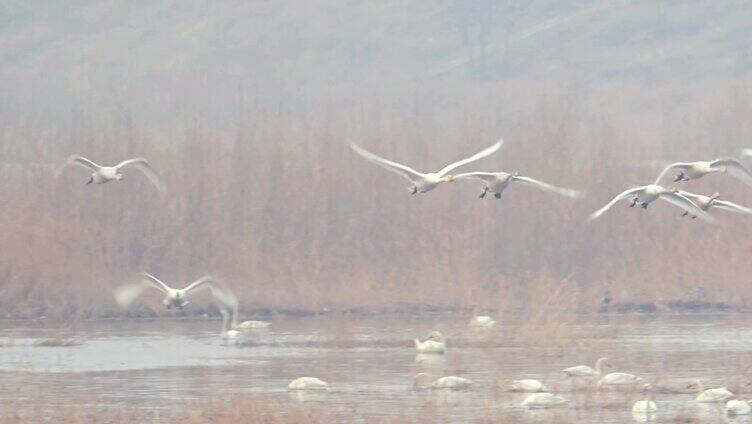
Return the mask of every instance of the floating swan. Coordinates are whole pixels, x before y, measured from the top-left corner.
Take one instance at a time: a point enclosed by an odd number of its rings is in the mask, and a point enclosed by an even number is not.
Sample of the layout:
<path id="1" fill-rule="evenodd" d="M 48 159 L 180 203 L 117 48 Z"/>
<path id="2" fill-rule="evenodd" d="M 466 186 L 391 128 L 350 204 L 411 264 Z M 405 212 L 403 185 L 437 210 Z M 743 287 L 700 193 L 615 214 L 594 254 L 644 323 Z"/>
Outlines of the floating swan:
<path id="1" fill-rule="evenodd" d="M 560 396 L 549 393 L 536 393 L 530 395 L 522 402 L 522 406 L 533 409 L 538 408 L 544 408 L 553 407 L 564 404 L 568 401 Z"/>
<path id="2" fill-rule="evenodd" d="M 537 380 L 533 379 L 524 379 L 522 380 L 515 380 L 512 382 L 510 390 L 513 392 L 527 392 L 531 393 L 542 392 L 549 392 L 548 388 L 544 384 Z"/>
<path id="3" fill-rule="evenodd" d="M 646 400 L 636 401 L 632 408 L 632 413 L 651 415 L 658 410 L 657 406 L 652 399 L 652 393 L 653 389 L 651 385 L 647 384 L 645 386 L 645 391 L 647 392 L 647 396 Z"/>
<path id="4" fill-rule="evenodd" d="M 602 377 L 598 383 L 598 387 L 628 386 L 637 384 L 642 383 L 643 380 L 639 377 L 628 373 L 614 372 L 615 373 L 610 373 Z"/>
<path id="5" fill-rule="evenodd" d="M 413 380 L 413 387 L 421 389 L 444 389 L 459 390 L 466 389 L 472 386 L 473 382 L 471 380 L 455 376 L 448 376 L 442 377 L 432 382 L 429 375 L 425 373 L 418 373 Z"/>
<path id="6" fill-rule="evenodd" d="M 128 159 L 112 167 L 98 165 L 90 160 L 78 155 L 71 155 L 65 165 L 75 164 L 84 167 L 93 171 L 87 183 L 103 184 L 114 180 L 119 181 L 124 177 L 120 172 L 123 168 L 131 166 L 143 172 L 162 194 L 166 193 L 166 189 L 160 177 L 145 158 L 140 158 Z"/>
<path id="7" fill-rule="evenodd" d="M 602 367 L 610 367 L 609 359 L 604 357 L 598 359 L 595 364 L 595 369 L 585 365 L 581 365 L 567 368 L 562 371 L 569 377 L 594 377 L 602 375 Z"/>
<path id="8" fill-rule="evenodd" d="M 643 209 L 647 209 L 648 205 L 659 198 L 683 209 L 689 213 L 707 222 L 716 223 L 715 219 L 696 205 L 688 198 L 681 194 L 676 189 L 668 189 L 656 184 L 644 185 L 646 186 L 637 187 L 626 190 L 617 196 L 602 208 L 590 215 L 588 221 L 594 220 L 598 218 L 611 208 L 615 204 L 619 201 L 630 197 L 632 201 L 630 207 L 633 207 L 639 204 Z"/>
<path id="9" fill-rule="evenodd" d="M 228 341 L 235 341 L 241 338 L 241 332 L 235 329 L 229 327 L 230 320 L 228 316 L 228 312 L 224 309 L 221 309 L 220 311 L 223 317 L 222 331 L 220 336 L 223 340 Z"/>
<path id="10" fill-rule="evenodd" d="M 249 330 L 254 330 L 265 329 L 269 327 L 271 323 L 264 321 L 256 321 L 252 320 L 248 321 L 244 321 L 240 323 L 237 323 L 238 311 L 238 301 L 233 306 L 233 311 L 231 325 L 232 329 Z"/>
<path id="11" fill-rule="evenodd" d="M 716 388 L 704 390 L 704 386 L 700 380 L 695 380 L 696 384 L 698 388 L 698 395 L 695 400 L 696 402 L 705 403 L 716 403 L 725 402 L 729 400 L 735 396 L 724 387 L 720 388 Z"/>
<path id="12" fill-rule="evenodd" d="M 706 175 L 714 173 L 728 173 L 749 186 L 752 186 L 752 175 L 738 160 L 726 158 L 727 159 L 719 159 L 712 161 L 678 162 L 669 165 L 665 167 L 656 180 L 657 185 L 665 175 L 673 169 L 679 168 L 680 172 L 675 178 L 673 182 L 688 181 L 698 179 Z"/>
<path id="13" fill-rule="evenodd" d="M 418 353 L 427 354 L 444 354 L 446 347 L 445 339 L 441 333 L 437 331 L 432 331 L 429 336 L 425 341 L 421 341 L 418 339 L 414 339 L 415 348 Z"/>
<path id="14" fill-rule="evenodd" d="M 328 390 L 329 388 L 328 384 L 324 381 L 314 377 L 301 377 L 292 381 L 288 386 L 288 390 Z"/>
<path id="15" fill-rule="evenodd" d="M 504 142 L 500 141 L 493 145 L 468 158 L 453 163 L 446 166 L 439 171 L 434 173 L 422 173 L 404 165 L 382 158 L 365 150 L 354 144 L 351 144 L 351 148 L 362 157 L 388 170 L 399 174 L 413 182 L 413 186 L 409 188 L 412 194 L 428 192 L 443 182 L 451 182 L 455 178 L 451 175 L 446 175 L 455 168 L 488 156 L 498 150 Z"/>
<path id="16" fill-rule="evenodd" d="M 717 192 L 710 196 L 706 196 L 692 193 L 680 190 L 678 193 L 688 198 L 700 208 L 704 211 L 706 211 L 712 207 L 731 212 L 752 215 L 752 209 L 728 201 L 718 200 L 720 194 Z M 686 216 L 690 212 L 685 211 L 682 216 Z"/>
<path id="17" fill-rule="evenodd" d="M 216 280 L 209 276 L 205 276 L 182 289 L 175 289 L 168 286 L 163 282 L 148 273 L 144 273 L 141 280 L 137 282 L 124 285 L 115 290 L 115 296 L 116 300 L 121 306 L 126 307 L 131 303 L 147 288 L 152 287 L 164 293 L 165 297 L 162 302 L 169 310 L 173 307 L 180 309 L 186 306 L 189 302 L 184 300 L 189 296 L 205 289 L 209 289 L 214 296 L 225 306 L 234 306 L 237 302 L 234 295 L 230 292 L 224 289 Z"/>
<path id="18" fill-rule="evenodd" d="M 485 182 L 485 186 L 483 191 L 479 197 L 483 198 L 489 193 L 493 194 L 496 199 L 500 199 L 503 192 L 511 182 L 518 181 L 534 187 L 558 194 L 566 197 L 575 198 L 580 198 L 584 196 L 584 192 L 571 189 L 562 188 L 527 177 L 521 176 L 516 172 L 511 174 L 504 172 L 471 172 L 454 175 L 454 179 L 477 179 Z"/>
<path id="19" fill-rule="evenodd" d="M 474 316 L 470 321 L 468 325 L 469 327 L 479 329 L 488 329 L 496 325 L 497 322 L 490 316 Z"/>
<path id="20" fill-rule="evenodd" d="M 749 415 L 751 410 L 750 406 L 748 402 L 743 400 L 729 400 L 725 406 L 725 412 L 730 416 L 745 415 Z"/>

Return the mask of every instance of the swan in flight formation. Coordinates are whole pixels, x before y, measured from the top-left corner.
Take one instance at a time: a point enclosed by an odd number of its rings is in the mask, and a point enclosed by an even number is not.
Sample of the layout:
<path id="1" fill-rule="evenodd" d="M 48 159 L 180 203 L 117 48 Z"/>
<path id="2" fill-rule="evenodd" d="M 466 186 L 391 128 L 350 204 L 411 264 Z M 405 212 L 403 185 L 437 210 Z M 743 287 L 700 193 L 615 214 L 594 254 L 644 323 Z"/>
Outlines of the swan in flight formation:
<path id="1" fill-rule="evenodd" d="M 553 185 L 524 176 L 520 176 L 518 172 L 511 173 L 501 172 L 471 172 L 454 175 L 453 179 L 478 179 L 485 183 L 484 191 L 478 197 L 483 198 L 489 193 L 493 194 L 496 199 L 500 199 L 503 192 L 511 182 L 517 181 L 525 184 L 534 187 L 561 195 L 570 198 L 580 198 L 584 196 L 584 192 L 576 190 L 558 187 Z"/>
<path id="2" fill-rule="evenodd" d="M 189 296 L 205 289 L 209 289 L 214 296 L 226 307 L 235 307 L 237 300 L 233 294 L 225 289 L 213 278 L 209 276 L 205 276 L 182 289 L 177 289 L 170 287 L 152 275 L 144 272 L 141 280 L 136 282 L 124 285 L 115 290 L 115 296 L 117 303 L 126 308 L 131 303 L 146 289 L 150 287 L 161 291 L 165 296 L 162 302 L 167 309 L 176 308 L 181 309 L 189 303 L 186 299 Z"/>
<path id="3" fill-rule="evenodd" d="M 624 199 L 631 198 L 630 208 L 639 205 L 645 210 L 655 199 L 662 199 L 707 222 L 712 223 L 716 223 L 715 219 L 695 204 L 691 200 L 674 189 L 667 189 L 657 184 L 644 185 L 646 186 L 637 187 L 626 190 L 618 195 L 602 208 L 594 212 L 588 218 L 588 222 L 597 219 L 618 202 Z"/>
<path id="4" fill-rule="evenodd" d="M 128 159 L 114 166 L 101 166 L 82 156 L 78 155 L 71 155 L 65 165 L 78 165 L 93 171 L 87 183 L 103 184 L 114 180 L 119 182 L 123 177 L 121 170 L 127 167 L 133 167 L 143 172 L 150 181 L 162 194 L 166 194 L 166 188 L 160 177 L 157 173 L 151 166 L 146 159 L 140 158 Z"/>
<path id="5" fill-rule="evenodd" d="M 752 173 L 743 166 L 738 160 L 732 159 L 718 159 L 711 161 L 681 162 L 673 163 L 665 167 L 656 180 L 657 185 L 663 178 L 663 177 L 673 169 L 679 169 L 679 174 L 675 177 L 674 182 L 695 180 L 712 173 L 727 173 L 741 181 L 749 186 L 752 186 Z"/>
<path id="6" fill-rule="evenodd" d="M 752 215 L 752 209 L 728 201 L 718 200 L 720 194 L 717 192 L 710 196 L 706 196 L 679 190 L 679 195 L 680 194 L 688 198 L 700 208 L 704 211 L 706 211 L 712 207 L 736 213 Z M 690 212 L 685 211 L 682 216 L 687 216 Z"/>
<path id="7" fill-rule="evenodd" d="M 437 172 L 433 173 L 425 173 L 419 172 L 409 167 L 380 157 L 363 149 L 355 144 L 351 144 L 351 148 L 358 154 L 367 160 L 397 174 L 401 175 L 409 180 L 414 184 L 409 189 L 412 194 L 423 193 L 430 191 L 443 182 L 449 182 L 453 181 L 454 177 L 447 174 L 456 168 L 488 156 L 497 151 L 503 145 L 503 140 L 500 141 L 468 158 L 453 163 L 446 166 Z"/>

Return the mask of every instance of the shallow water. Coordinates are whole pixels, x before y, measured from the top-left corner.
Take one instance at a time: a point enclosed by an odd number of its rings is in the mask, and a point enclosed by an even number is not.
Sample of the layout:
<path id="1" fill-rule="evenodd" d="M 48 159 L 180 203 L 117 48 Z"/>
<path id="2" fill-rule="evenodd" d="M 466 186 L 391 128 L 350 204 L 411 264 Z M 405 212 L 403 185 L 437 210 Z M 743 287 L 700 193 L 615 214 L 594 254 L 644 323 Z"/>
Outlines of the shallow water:
<path id="1" fill-rule="evenodd" d="M 247 347 L 224 344 L 218 337 L 219 322 L 207 320 L 176 320 L 89 322 L 62 331 L 35 323 L 0 323 L 0 343 L 13 344 L 0 349 L 0 396 L 5 400 L 44 399 L 45 406 L 84 406 L 94 400 L 109 407 L 177 410 L 190 402 L 208 401 L 229 394 L 259 393 L 286 402 L 310 402 L 343 418 L 411 416 L 425 413 L 426 408 L 447 422 L 466 422 L 508 413 L 520 422 L 539 422 L 556 417 L 556 421 L 620 423 L 632 421 L 631 404 L 645 396 L 635 393 L 574 392 L 559 370 L 577 364 L 591 365 L 599 356 L 610 356 L 615 371 L 630 372 L 650 380 L 660 376 L 676 378 L 700 378 L 707 387 L 730 385 L 735 377 L 746 375 L 752 349 L 752 329 L 747 327 L 748 316 L 685 316 L 605 317 L 572 324 L 571 339 L 559 339 L 554 346 L 537 346 L 505 341 L 505 334 L 515 334 L 523 320 L 500 324 L 483 337 L 467 332 L 467 317 L 441 316 L 408 319 L 395 317 L 276 318 L 268 331 L 249 332 Z M 721 406 L 694 404 L 694 394 L 655 394 L 659 407 L 658 422 L 670 422 L 680 415 L 706 422 L 726 422 Z M 519 406 L 525 395 L 506 392 L 508 381 L 522 378 L 539 378 L 571 402 L 565 406 L 548 411 L 526 411 Z M 458 375 L 475 381 L 473 390 L 458 392 L 412 390 L 412 375 L 425 371 L 433 376 Z M 411 338 L 425 335 L 434 328 L 443 331 L 450 341 L 447 355 L 415 356 Z M 316 376 L 329 382 L 333 389 L 327 393 L 287 393 L 287 383 L 300 376 Z M 81 340 L 81 345 L 65 347 L 37 347 L 37 341 L 62 336 Z M 742 416 L 731 422 L 751 422 Z M 740 397 L 751 399 L 752 393 Z"/>

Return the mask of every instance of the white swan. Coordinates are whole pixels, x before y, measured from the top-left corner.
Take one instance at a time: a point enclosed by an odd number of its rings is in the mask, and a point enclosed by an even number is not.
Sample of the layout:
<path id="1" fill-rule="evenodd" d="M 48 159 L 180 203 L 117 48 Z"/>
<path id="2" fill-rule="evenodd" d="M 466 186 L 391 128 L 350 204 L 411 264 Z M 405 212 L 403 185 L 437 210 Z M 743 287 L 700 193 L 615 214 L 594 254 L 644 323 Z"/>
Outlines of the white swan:
<path id="1" fill-rule="evenodd" d="M 485 186 L 483 191 L 479 197 L 483 198 L 489 193 L 493 194 L 496 199 L 500 199 L 503 192 L 511 182 L 518 181 L 534 187 L 558 194 L 570 198 L 580 198 L 584 196 L 584 192 L 576 190 L 558 187 L 544 182 L 520 175 L 516 172 L 511 174 L 504 172 L 472 172 L 454 175 L 454 179 L 477 179 L 485 182 Z"/>
<path id="2" fill-rule="evenodd" d="M 180 309 L 186 306 L 189 302 L 184 300 L 189 296 L 205 289 L 209 289 L 214 296 L 226 307 L 233 307 L 238 302 L 233 294 L 225 289 L 211 276 L 205 276 L 182 289 L 174 289 L 150 274 L 144 273 L 141 280 L 134 283 L 124 285 L 115 290 L 115 296 L 116 300 L 121 306 L 126 307 L 131 303 L 146 289 L 150 287 L 154 288 L 164 293 L 165 297 L 162 302 L 168 310 L 174 307 Z"/>
<path id="3" fill-rule="evenodd" d="M 675 177 L 674 182 L 687 181 L 701 178 L 706 175 L 714 173 L 728 173 L 749 186 L 752 186 L 752 175 L 738 160 L 727 158 L 710 161 L 680 162 L 672 163 L 665 167 L 656 180 L 657 185 L 665 175 L 673 169 L 679 169 L 680 173 Z"/>
<path id="4" fill-rule="evenodd" d="M 515 380 L 512 382 L 510 390 L 513 392 L 526 392 L 530 393 L 543 392 L 549 392 L 549 389 L 541 382 L 537 380 L 533 379 L 523 379 L 521 380 Z"/>
<path id="5" fill-rule="evenodd" d="M 264 321 L 254 321 L 256 320 L 244 321 L 239 323 L 237 322 L 238 312 L 238 301 L 233 306 L 233 311 L 231 325 L 232 329 L 249 330 L 256 330 L 265 329 L 269 327 L 271 323 Z"/>
<path id="6" fill-rule="evenodd" d="M 292 381 L 288 386 L 288 390 L 329 390 L 329 385 L 324 381 L 314 377 L 301 377 Z"/>
<path id="7" fill-rule="evenodd" d="M 429 375 L 425 373 L 420 373 L 415 375 L 413 381 L 413 387 L 421 389 L 441 389 L 460 390 L 470 388 L 473 383 L 471 380 L 455 376 L 448 376 L 442 377 L 432 382 Z"/>
<path id="8" fill-rule="evenodd" d="M 564 404 L 568 401 L 560 396 L 549 393 L 536 393 L 530 395 L 522 402 L 522 406 L 533 409 L 538 408 L 544 408 L 553 407 Z"/>
<path id="9" fill-rule="evenodd" d="M 363 149 L 355 144 L 351 144 L 351 148 L 362 157 L 388 170 L 396 173 L 410 180 L 414 185 L 409 188 L 412 194 L 429 192 L 442 182 L 451 182 L 455 178 L 451 175 L 446 175 L 455 168 L 488 156 L 498 150 L 504 142 L 500 141 L 468 158 L 453 163 L 446 166 L 437 172 L 433 173 L 421 173 L 409 167 L 380 157 Z"/>
<path id="10" fill-rule="evenodd" d="M 236 341 L 241 338 L 242 335 L 240 331 L 229 327 L 230 320 L 228 316 L 229 312 L 225 309 L 221 309 L 220 311 L 223 317 L 222 331 L 220 336 L 223 340 L 228 341 Z"/>
<path id="11" fill-rule="evenodd" d="M 643 380 L 639 377 L 628 373 L 615 372 L 607 374 L 600 379 L 598 383 L 598 387 L 630 386 L 642 383 Z"/>
<path id="12" fill-rule="evenodd" d="M 646 400 L 636 401 L 631 409 L 633 413 L 650 415 L 654 413 L 658 410 L 657 406 L 652 399 L 652 395 L 653 389 L 650 384 L 646 384 L 644 388 L 647 393 L 647 396 Z"/>
<path id="13" fill-rule="evenodd" d="M 597 219 L 619 201 L 630 197 L 632 201 L 630 207 L 633 207 L 639 204 L 643 209 L 647 209 L 648 205 L 659 198 L 681 208 L 691 214 L 709 223 L 716 223 L 715 219 L 696 205 L 688 198 L 679 193 L 674 189 L 668 189 L 656 184 L 652 184 L 644 186 L 637 187 L 626 190 L 618 195 L 602 208 L 594 212 L 588 218 L 588 222 Z"/>
<path id="14" fill-rule="evenodd" d="M 681 379 L 662 379 L 655 381 L 651 385 L 653 393 L 678 394 L 696 393 L 698 388 L 697 384 L 695 380 Z"/>
<path id="15" fill-rule="evenodd" d="M 77 155 L 71 155 L 66 164 L 67 166 L 72 164 L 81 166 L 93 171 L 87 183 L 103 184 L 114 180 L 119 182 L 124 176 L 119 172 L 126 167 L 133 167 L 142 171 L 162 194 L 166 193 L 166 189 L 162 180 L 146 159 L 140 158 L 128 159 L 114 166 L 101 166 L 84 157 Z"/>
<path id="16" fill-rule="evenodd" d="M 496 325 L 497 322 L 490 316 L 474 316 L 470 321 L 468 325 L 469 327 L 479 329 L 487 329 L 491 328 Z"/>
<path id="17" fill-rule="evenodd" d="M 446 344 L 445 339 L 441 333 L 437 331 L 432 331 L 429 336 L 425 341 L 421 341 L 418 339 L 414 339 L 415 348 L 418 353 L 427 354 L 443 354 L 446 349 Z"/>
<path id="18" fill-rule="evenodd" d="M 678 192 L 691 200 L 701 209 L 705 211 L 713 207 L 727 211 L 737 213 L 752 215 L 752 209 L 727 201 L 719 200 L 720 194 L 716 192 L 710 196 L 701 195 L 679 190 Z M 682 216 L 686 216 L 690 212 L 685 211 Z"/>
<path id="19" fill-rule="evenodd" d="M 593 377 L 600 376 L 604 367 L 611 367 L 610 362 L 608 358 L 602 357 L 597 360 L 594 368 L 585 365 L 581 365 L 567 368 L 562 371 L 569 377 Z"/>
<path id="20" fill-rule="evenodd" d="M 698 388 L 698 395 L 695 400 L 696 402 L 703 403 L 716 403 L 725 402 L 729 400 L 735 396 L 724 387 L 720 388 L 705 389 L 701 381 L 699 380 L 694 380 Z"/>
<path id="21" fill-rule="evenodd" d="M 749 415 L 751 410 L 750 405 L 748 401 L 740 400 L 729 400 L 725 406 L 725 412 L 730 416 L 745 415 Z"/>

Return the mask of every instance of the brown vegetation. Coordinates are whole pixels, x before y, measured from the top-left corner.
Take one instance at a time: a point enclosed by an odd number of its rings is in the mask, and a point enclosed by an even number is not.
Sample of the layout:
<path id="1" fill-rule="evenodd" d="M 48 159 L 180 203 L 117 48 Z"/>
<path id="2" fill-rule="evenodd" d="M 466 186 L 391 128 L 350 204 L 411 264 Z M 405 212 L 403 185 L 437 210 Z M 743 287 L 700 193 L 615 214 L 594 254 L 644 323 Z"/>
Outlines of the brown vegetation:
<path id="1" fill-rule="evenodd" d="M 395 308 L 424 305 L 510 310 L 544 303 L 559 280 L 568 284 L 550 307 L 594 312 L 607 289 L 617 301 L 696 299 L 746 303 L 745 296 L 726 296 L 748 283 L 750 239 L 742 236 L 751 224 L 742 217 L 717 214 L 728 226 L 717 228 L 681 218 L 673 208 L 655 203 L 648 211 L 627 210 L 626 204 L 593 224 L 584 224 L 586 215 L 631 184 L 649 182 L 658 171 L 646 161 L 708 158 L 737 153 L 746 141 L 745 122 L 749 107 L 732 94 L 747 90 L 746 79 L 726 86 L 697 90 L 681 107 L 661 103 L 647 114 L 643 109 L 655 98 L 637 93 L 641 88 L 591 91 L 583 87 L 554 88 L 520 105 L 509 101 L 531 82 L 500 83 L 479 89 L 373 94 L 346 101 L 323 98 L 306 114 L 241 107 L 231 135 L 196 120 L 173 129 L 182 135 L 169 140 L 146 137 L 155 128 L 139 126 L 126 111 L 106 119 L 77 115 L 68 125 L 54 129 L 16 119 L 0 119 L 0 149 L 4 164 L 48 163 L 49 168 L 4 167 L 0 208 L 0 308 L 5 316 L 92 316 L 162 313 L 156 296 L 147 296 L 143 304 L 126 313 L 115 308 L 111 290 L 144 270 L 180 285 L 208 272 L 222 278 L 238 292 L 245 308 Z M 465 169 L 512 170 L 565 186 L 588 189 L 588 198 L 578 202 L 523 187 L 511 187 L 501 200 L 477 198 L 480 185 L 460 180 L 419 196 L 410 196 L 402 179 L 358 158 L 346 147 L 349 140 L 420 169 L 433 169 L 501 138 L 507 143 L 498 154 Z M 67 169 L 59 180 L 52 178 L 55 170 L 74 151 L 106 163 L 135 155 L 147 156 L 166 178 L 171 193 L 163 200 L 141 175 L 130 173 L 123 182 L 87 187 L 83 169 Z M 685 188 L 702 193 L 717 191 L 742 204 L 752 204 L 750 189 L 729 178 L 710 176 Z M 190 305 L 191 312 L 202 312 L 200 302 Z"/>

